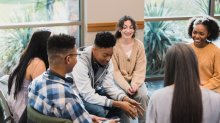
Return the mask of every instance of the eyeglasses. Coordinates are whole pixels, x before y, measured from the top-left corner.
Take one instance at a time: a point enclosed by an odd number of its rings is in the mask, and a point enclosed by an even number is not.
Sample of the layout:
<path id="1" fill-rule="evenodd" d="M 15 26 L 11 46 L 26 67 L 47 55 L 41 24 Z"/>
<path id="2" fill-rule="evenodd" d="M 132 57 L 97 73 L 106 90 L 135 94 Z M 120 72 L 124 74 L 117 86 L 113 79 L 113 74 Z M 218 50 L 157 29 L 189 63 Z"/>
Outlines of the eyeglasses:
<path id="1" fill-rule="evenodd" d="M 79 53 L 71 53 L 66 56 L 77 55 L 82 55 Z"/>
<path id="2" fill-rule="evenodd" d="M 67 56 L 78 55 L 82 55 L 78 53 L 71 53 L 65 56 L 65 60 L 67 57 Z"/>

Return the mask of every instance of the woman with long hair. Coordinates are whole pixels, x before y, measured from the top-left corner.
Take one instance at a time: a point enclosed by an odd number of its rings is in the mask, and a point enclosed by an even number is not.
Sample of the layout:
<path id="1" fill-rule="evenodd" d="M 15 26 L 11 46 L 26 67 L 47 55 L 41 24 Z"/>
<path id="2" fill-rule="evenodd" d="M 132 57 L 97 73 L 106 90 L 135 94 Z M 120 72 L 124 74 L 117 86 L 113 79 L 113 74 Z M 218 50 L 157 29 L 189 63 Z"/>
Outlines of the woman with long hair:
<path id="1" fill-rule="evenodd" d="M 165 60 L 165 88 L 159 90 L 154 93 L 151 98 L 149 104 L 147 114 L 147 119 L 146 123 L 220 123 L 220 109 L 219 111 L 220 103 L 220 95 L 201 86 L 200 85 L 200 81 L 198 68 L 198 64 L 196 56 L 193 50 L 189 45 L 185 44 L 177 44 L 168 49 Z"/>
<path id="2" fill-rule="evenodd" d="M 15 122 L 19 122 L 18 121 L 24 110 L 26 106 L 28 97 L 28 86 L 31 81 L 35 78 L 41 74 L 49 67 L 48 65 L 47 50 L 46 52 L 47 41 L 50 36 L 51 32 L 49 31 L 45 31 L 41 30 L 43 31 L 38 31 L 34 32 L 28 45 L 22 54 L 19 62 L 17 66 L 11 74 L 10 74 L 8 82 L 8 94 L 7 98 L 8 104 L 13 115 Z"/>

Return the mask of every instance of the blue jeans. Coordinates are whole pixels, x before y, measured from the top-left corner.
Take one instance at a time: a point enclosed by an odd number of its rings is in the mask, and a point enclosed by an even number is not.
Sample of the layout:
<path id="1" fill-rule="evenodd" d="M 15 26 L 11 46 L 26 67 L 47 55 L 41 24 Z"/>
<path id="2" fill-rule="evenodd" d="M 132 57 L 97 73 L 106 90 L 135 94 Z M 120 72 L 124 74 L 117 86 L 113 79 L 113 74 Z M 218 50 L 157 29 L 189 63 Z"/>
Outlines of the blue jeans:
<path id="1" fill-rule="evenodd" d="M 115 119 L 116 117 L 120 118 L 122 114 L 123 113 L 121 109 L 113 107 L 109 108 L 111 107 L 106 107 L 94 104 L 89 103 L 85 101 L 83 101 L 85 107 L 87 111 L 91 114 L 101 117 L 110 118 L 114 117 Z"/>

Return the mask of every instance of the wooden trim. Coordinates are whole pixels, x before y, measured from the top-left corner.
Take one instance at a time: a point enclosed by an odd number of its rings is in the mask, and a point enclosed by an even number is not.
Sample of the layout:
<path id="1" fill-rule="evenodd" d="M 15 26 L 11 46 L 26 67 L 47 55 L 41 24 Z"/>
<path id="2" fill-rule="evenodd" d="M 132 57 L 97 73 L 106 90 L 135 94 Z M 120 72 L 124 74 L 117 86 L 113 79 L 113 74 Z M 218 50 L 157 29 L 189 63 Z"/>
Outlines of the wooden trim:
<path id="1" fill-rule="evenodd" d="M 43 22 L 45 23 L 39 22 L 28 22 L 20 23 L 4 24 L 0 24 L 0 29 L 8 29 L 23 28 L 28 28 L 43 27 L 47 27 L 62 26 L 69 26 L 78 25 L 82 25 L 80 21 L 64 21 L 58 22 L 52 21 L 50 22 Z"/>
<path id="2" fill-rule="evenodd" d="M 117 22 L 105 22 L 103 23 L 89 23 L 87 26 L 87 28 L 88 32 L 92 32 L 103 31 L 113 31 L 117 28 L 116 27 Z M 137 21 L 136 20 L 138 29 L 144 29 L 144 21 Z"/>

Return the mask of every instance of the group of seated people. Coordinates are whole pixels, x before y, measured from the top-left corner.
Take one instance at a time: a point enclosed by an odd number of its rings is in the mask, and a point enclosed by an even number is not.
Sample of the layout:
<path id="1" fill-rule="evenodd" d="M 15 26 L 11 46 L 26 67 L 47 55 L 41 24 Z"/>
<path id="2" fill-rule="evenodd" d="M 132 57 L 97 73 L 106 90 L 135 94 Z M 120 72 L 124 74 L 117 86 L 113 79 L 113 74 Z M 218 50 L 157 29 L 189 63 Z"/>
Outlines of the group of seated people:
<path id="1" fill-rule="evenodd" d="M 146 67 L 147 64 L 145 50 L 143 43 L 135 38 L 137 28 L 135 20 L 128 16 L 123 16 L 118 22 L 115 35 L 109 32 L 97 32 L 93 45 L 86 47 L 76 48 L 75 43 L 76 39 L 72 36 L 64 34 L 53 35 L 48 31 L 37 31 L 33 34 L 28 46 L 24 51 L 17 66 L 9 77 L 8 84 L 8 93 L 7 100 L 15 122 L 18 122 L 22 114 L 24 114 L 27 104 L 40 113 L 46 115 L 65 119 L 69 119 L 75 123 L 96 123 L 108 121 L 113 123 L 117 122 L 126 123 L 130 123 L 130 118 L 137 119 L 139 123 L 220 123 L 220 89 L 220 49 L 213 44 L 212 41 L 218 39 L 219 27 L 214 18 L 204 17 L 193 18 L 190 22 L 188 33 L 194 41 L 191 45 L 181 43 L 173 45 L 167 52 L 165 66 L 164 88 L 155 92 L 151 98 L 148 97 L 145 83 Z"/>

